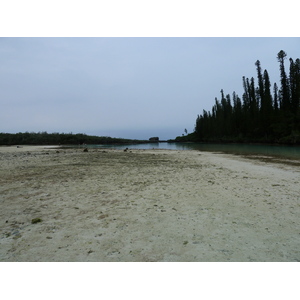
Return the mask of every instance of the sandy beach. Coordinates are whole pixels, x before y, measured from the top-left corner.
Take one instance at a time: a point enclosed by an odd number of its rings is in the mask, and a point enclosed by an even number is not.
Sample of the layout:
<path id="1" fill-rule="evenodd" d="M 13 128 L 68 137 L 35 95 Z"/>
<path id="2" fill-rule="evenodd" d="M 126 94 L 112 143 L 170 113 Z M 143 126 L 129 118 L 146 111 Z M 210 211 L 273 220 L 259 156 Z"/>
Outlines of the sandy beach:
<path id="1" fill-rule="evenodd" d="M 61 149 L 27 146 L 0 147 L 0 262 L 66 261 L 93 262 L 224 262 L 228 261 L 243 262 L 257 261 L 262 262 L 300 262 L 300 164 L 279 163 L 272 160 L 261 160 L 226 154 L 195 151 L 159 150 L 128 150 L 90 149 L 87 153 L 80 149 Z"/>

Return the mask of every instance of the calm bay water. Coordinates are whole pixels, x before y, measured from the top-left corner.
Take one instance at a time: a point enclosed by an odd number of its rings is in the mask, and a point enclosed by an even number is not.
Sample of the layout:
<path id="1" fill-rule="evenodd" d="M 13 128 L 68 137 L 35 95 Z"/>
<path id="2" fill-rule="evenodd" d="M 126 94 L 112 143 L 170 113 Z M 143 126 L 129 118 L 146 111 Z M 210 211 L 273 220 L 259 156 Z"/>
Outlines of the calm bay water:
<path id="1" fill-rule="evenodd" d="M 264 145 L 242 144 L 211 144 L 189 143 L 168 143 L 164 142 L 162 143 L 151 143 L 141 144 L 119 145 L 87 145 L 88 148 L 104 148 L 123 149 L 127 148 L 132 149 L 159 149 L 182 150 L 196 150 L 214 152 L 220 152 L 236 154 L 243 155 L 256 155 L 277 156 L 291 159 L 295 159 L 300 160 L 300 146 L 286 146 Z"/>

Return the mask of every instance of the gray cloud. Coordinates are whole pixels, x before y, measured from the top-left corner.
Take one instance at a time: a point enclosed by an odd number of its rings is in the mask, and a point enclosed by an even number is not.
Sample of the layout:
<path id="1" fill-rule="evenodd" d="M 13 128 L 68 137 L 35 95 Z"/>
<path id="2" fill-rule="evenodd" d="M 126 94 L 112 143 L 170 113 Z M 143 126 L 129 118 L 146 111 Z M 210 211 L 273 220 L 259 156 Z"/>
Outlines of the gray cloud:
<path id="1" fill-rule="evenodd" d="M 259 58 L 263 69 L 267 69 L 272 83 L 279 82 L 279 67 L 275 56 L 281 49 L 286 51 L 289 57 L 297 58 L 300 42 L 300 38 L 0 38 L 0 132 L 34 131 L 63 132 L 84 132 L 88 134 L 107 135 L 123 135 L 129 138 L 147 138 L 151 135 L 157 135 L 163 138 L 172 138 L 183 133 L 185 127 L 191 133 L 197 116 L 203 109 L 210 110 L 214 102 L 214 97 L 219 97 L 221 89 L 230 94 L 235 91 L 242 97 L 242 76 L 256 78 L 255 61 Z"/>

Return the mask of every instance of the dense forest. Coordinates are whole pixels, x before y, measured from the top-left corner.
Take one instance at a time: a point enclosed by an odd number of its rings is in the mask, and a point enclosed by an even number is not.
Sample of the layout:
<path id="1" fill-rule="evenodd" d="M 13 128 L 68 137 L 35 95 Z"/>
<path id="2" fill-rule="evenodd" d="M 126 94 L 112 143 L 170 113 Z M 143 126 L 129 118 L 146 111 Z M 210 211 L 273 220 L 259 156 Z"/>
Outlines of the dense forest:
<path id="1" fill-rule="evenodd" d="M 0 145 L 59 145 L 57 144 L 66 145 L 71 144 L 75 145 L 82 144 L 125 144 L 134 142 L 139 143 L 144 141 L 131 140 L 126 139 L 106 137 L 92 136 L 80 133 L 76 134 L 68 133 L 56 133 L 38 132 L 39 133 L 30 132 L 20 133 L 22 132 L 14 134 L 6 133 L 0 133 Z"/>
<path id="2" fill-rule="evenodd" d="M 211 112 L 203 111 L 202 115 L 197 116 L 194 133 L 185 136 L 176 138 L 177 141 L 221 142 L 252 142 L 269 143 L 300 144 L 300 61 L 298 57 L 295 61 L 291 58 L 289 60 L 289 70 L 288 75 L 285 69 L 285 61 L 287 54 L 282 50 L 276 55 L 279 63 L 280 79 L 280 88 L 275 82 L 272 87 L 267 70 L 262 71 L 260 61 L 255 62 L 257 73 L 257 86 L 253 77 L 251 79 L 242 77 L 244 92 L 241 99 L 234 91 L 232 97 L 221 90 L 221 100 L 215 99 L 215 103 Z"/>

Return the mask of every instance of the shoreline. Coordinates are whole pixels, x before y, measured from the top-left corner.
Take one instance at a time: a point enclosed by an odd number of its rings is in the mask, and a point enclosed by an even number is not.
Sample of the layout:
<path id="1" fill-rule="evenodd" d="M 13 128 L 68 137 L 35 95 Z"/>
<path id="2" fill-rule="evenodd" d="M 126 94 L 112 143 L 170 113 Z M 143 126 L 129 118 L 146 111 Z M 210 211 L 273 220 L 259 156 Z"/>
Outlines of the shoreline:
<path id="1" fill-rule="evenodd" d="M 0 206 L 1 225 L 0 234 L 0 261 L 185 261 L 300 261 L 300 199 L 299 192 L 300 174 L 298 165 L 279 164 L 275 161 L 252 160 L 247 157 L 193 150 L 166 150 L 162 149 L 148 150 L 131 149 L 127 151 L 103 148 L 91 149 L 86 153 L 82 149 L 48 148 L 44 146 L 27 146 L 19 147 L 0 147 Z M 42 222 L 32 223 L 32 219 L 40 218 Z"/>
<path id="2" fill-rule="evenodd" d="M 7 151 L 6 150 L 15 148 L 24 148 L 28 150 L 45 149 L 79 149 L 88 148 L 89 150 L 98 149 L 98 150 L 105 149 L 109 149 L 124 150 L 124 147 L 128 148 L 128 150 L 174 150 L 178 151 L 185 150 L 183 151 L 194 150 L 218 154 L 218 153 L 222 154 L 235 155 L 242 157 L 253 159 L 269 160 L 280 163 L 287 163 L 296 165 L 300 165 L 300 153 L 296 155 L 292 153 L 284 153 L 269 151 L 255 149 L 248 151 L 243 150 L 245 149 L 237 149 L 233 148 L 229 149 L 215 148 L 180 148 L 156 148 L 152 147 L 148 148 L 135 147 L 139 144 L 102 144 L 96 145 L 92 144 L 72 145 L 65 144 L 61 145 L 57 145 L 53 144 L 54 145 L 0 145 L 0 150 Z M 258 144 L 248 143 L 250 144 L 236 143 L 222 143 L 224 144 L 213 143 L 209 144 L 203 143 L 203 145 L 212 145 L 229 146 L 236 145 L 243 146 L 248 145 L 249 147 L 256 146 L 268 146 L 276 148 L 281 148 L 296 149 L 300 150 L 299 146 L 287 145 Z M 177 144 L 183 145 L 191 143 L 187 142 L 177 142 Z M 155 142 L 150 142 L 148 143 L 142 143 L 145 144 L 158 144 Z M 197 145 L 199 143 L 192 143 Z"/>

